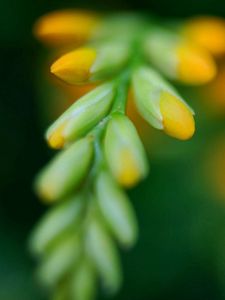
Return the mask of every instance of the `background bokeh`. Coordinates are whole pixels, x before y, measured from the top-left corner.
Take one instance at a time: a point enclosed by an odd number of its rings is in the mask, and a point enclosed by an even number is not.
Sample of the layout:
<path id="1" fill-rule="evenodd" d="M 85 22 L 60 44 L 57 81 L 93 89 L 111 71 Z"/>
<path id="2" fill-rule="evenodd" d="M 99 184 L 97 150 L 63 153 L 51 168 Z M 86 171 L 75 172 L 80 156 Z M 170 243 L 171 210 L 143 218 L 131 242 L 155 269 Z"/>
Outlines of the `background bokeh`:
<path id="1" fill-rule="evenodd" d="M 132 251 L 122 254 L 125 279 L 124 286 L 115 299 L 132 300 L 193 299 L 216 300 L 225 299 L 225 197 L 209 186 L 204 176 L 210 172 L 209 161 L 218 155 L 216 150 L 221 149 L 225 139 L 225 123 L 223 115 L 217 118 L 208 115 L 193 91 L 183 90 L 192 100 L 191 104 L 196 111 L 197 133 L 190 142 L 178 142 L 159 134 L 151 133 L 149 137 L 156 141 L 150 151 L 151 173 L 147 180 L 129 193 L 137 212 L 140 225 L 140 238 L 138 244 Z M 0 98 L 0 130 L 1 144 L 0 167 L 0 187 L 1 191 L 0 218 L 0 300 L 16 300 L 45 299 L 44 295 L 34 279 L 34 263 L 27 250 L 27 238 L 32 227 L 46 208 L 38 200 L 33 193 L 32 188 L 33 179 L 38 170 L 46 163 L 52 154 L 47 148 L 43 138 L 44 125 L 41 118 L 37 80 L 41 47 L 32 36 L 32 25 L 39 16 L 54 9 L 72 7 L 81 7 L 98 10 L 139 10 L 167 17 L 181 18 L 196 14 L 212 14 L 225 17 L 225 0 L 132 0 L 127 1 L 117 0 L 62 1 L 58 0 L 50 1 L 12 0 L 8 1 L 0 1 L 0 59 L 1 63 Z"/>

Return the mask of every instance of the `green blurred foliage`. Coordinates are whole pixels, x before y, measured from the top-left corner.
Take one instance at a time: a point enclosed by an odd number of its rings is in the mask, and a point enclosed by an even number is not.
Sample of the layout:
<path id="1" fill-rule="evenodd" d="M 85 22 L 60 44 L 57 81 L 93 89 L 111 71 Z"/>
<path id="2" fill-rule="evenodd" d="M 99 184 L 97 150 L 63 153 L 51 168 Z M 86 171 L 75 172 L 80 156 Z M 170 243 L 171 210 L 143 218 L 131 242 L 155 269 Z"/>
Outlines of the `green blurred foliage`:
<path id="1" fill-rule="evenodd" d="M 160 143 L 150 152 L 151 173 L 147 180 L 129 193 L 137 212 L 140 225 L 140 237 L 137 246 L 131 251 L 123 254 L 123 259 L 125 278 L 123 289 L 115 299 L 132 300 L 159 299 L 193 299 L 215 300 L 225 299 L 225 203 L 218 200 L 216 195 L 212 193 L 204 183 L 200 170 L 206 148 L 210 145 L 218 132 L 224 132 L 225 126 L 223 121 L 208 120 L 197 99 L 192 104 L 196 111 L 198 132 L 190 142 L 178 142 L 159 134 Z M 34 266 L 27 249 L 27 237 L 32 227 L 45 209 L 38 201 L 32 190 L 33 178 L 41 166 L 52 156 L 43 139 L 43 126 L 40 121 L 38 95 L 35 84 L 40 46 L 32 37 L 32 24 L 38 16 L 53 9 L 69 7 L 82 7 L 103 10 L 133 10 L 148 11 L 163 17 L 184 17 L 194 14 L 213 14 L 225 16 L 225 0 L 156 0 L 152 1 L 140 0 L 124 1 L 120 0 L 100 1 L 50 1 L 9 0 L 0 2 L 0 46 L 1 74 L 0 131 L 1 141 L 0 170 L 1 207 L 0 212 L 0 300 L 15 300 L 46 299 L 44 293 L 35 281 Z"/>

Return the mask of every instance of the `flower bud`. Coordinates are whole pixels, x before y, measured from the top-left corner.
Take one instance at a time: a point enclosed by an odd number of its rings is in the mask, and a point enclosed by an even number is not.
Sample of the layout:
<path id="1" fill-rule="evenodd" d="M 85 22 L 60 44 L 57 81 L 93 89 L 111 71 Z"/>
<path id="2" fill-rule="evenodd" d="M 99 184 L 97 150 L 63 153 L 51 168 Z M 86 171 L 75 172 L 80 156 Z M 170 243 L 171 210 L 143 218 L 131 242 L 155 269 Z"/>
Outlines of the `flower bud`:
<path id="1" fill-rule="evenodd" d="M 136 242 L 137 236 L 137 222 L 135 214 L 129 200 L 124 192 L 119 188 L 110 175 L 103 171 L 98 177 L 96 183 L 96 193 L 97 201 L 99 205 L 100 209 L 106 223 L 120 243 L 126 247 L 130 247 Z"/>
<path id="2" fill-rule="evenodd" d="M 134 93 L 135 102 L 138 110 L 144 119 L 154 127 L 165 131 L 169 135 L 178 139 L 185 140 L 190 138 L 194 134 L 195 128 L 195 124 L 193 116 L 193 112 L 191 109 L 179 95 L 160 75 L 150 68 L 140 67 L 134 72 L 132 82 Z"/>
<path id="3" fill-rule="evenodd" d="M 38 193 L 40 197 L 50 202 L 61 199 L 69 194 L 74 191 L 84 178 L 89 168 L 92 158 L 93 152 L 93 148 L 92 141 L 88 138 L 83 138 L 72 145 L 57 155 L 56 156 L 39 175 L 36 182 L 36 188 Z"/>
<path id="4" fill-rule="evenodd" d="M 93 39 L 102 40 L 106 39 L 109 40 L 118 40 L 125 41 L 129 43 L 133 41 L 137 35 L 141 32 L 146 25 L 145 21 L 142 16 L 130 12 L 124 13 L 119 12 L 118 14 L 114 14 L 108 15 L 101 23 L 99 27 L 98 25 L 98 30 L 94 31 L 93 35 Z"/>
<path id="5" fill-rule="evenodd" d="M 53 148 L 59 148 L 63 147 L 66 142 L 71 142 L 85 134 L 104 118 L 111 106 L 115 93 L 114 83 L 107 83 L 96 88 L 92 91 L 85 95 L 77 101 L 53 123 L 47 131 L 46 135 L 49 145 Z"/>
<path id="6" fill-rule="evenodd" d="M 204 17 L 196 17 L 191 19 L 184 23 L 182 30 L 182 34 L 187 38 L 206 49 L 215 56 L 219 56 L 225 54 L 225 21 L 219 18 L 203 16 Z"/>
<path id="7" fill-rule="evenodd" d="M 53 287 L 61 279 L 65 276 L 66 272 L 70 271 L 71 267 L 77 263 L 80 257 L 81 251 L 81 247 L 80 240 L 78 235 L 73 233 L 71 236 L 71 234 L 62 238 L 48 254 L 44 259 L 41 264 L 38 270 L 38 277 L 46 286 Z"/>
<path id="8" fill-rule="evenodd" d="M 75 226 L 79 221 L 80 216 L 83 206 L 83 198 L 81 195 L 73 196 L 64 202 L 59 204 L 46 213 L 37 226 L 32 234 L 30 244 L 31 250 L 34 254 L 39 255 L 44 254 L 49 246 L 57 237 L 63 233 L 69 228 Z"/>
<path id="9" fill-rule="evenodd" d="M 142 144 L 139 138 L 136 130 L 134 126 L 130 120 L 126 116 L 119 114 L 114 114 L 108 124 L 105 137 L 104 146 L 105 154 L 107 162 L 112 173 L 118 182 L 120 184 L 126 187 L 131 187 L 146 176 L 148 171 L 148 165 L 145 152 Z"/>
<path id="10" fill-rule="evenodd" d="M 91 260 L 97 271 L 100 275 L 104 284 L 106 289 L 111 293 L 115 293 L 119 288 L 121 284 L 122 278 L 118 253 L 114 243 L 106 231 L 103 224 L 95 217 L 93 216 L 90 221 L 87 231 L 86 242 L 87 252 Z"/>
<path id="11" fill-rule="evenodd" d="M 77 267 L 76 270 L 73 275 L 71 281 L 71 299 L 82 300 L 88 300 L 93 299 L 95 294 L 96 294 L 96 275 L 92 265 L 91 264 L 88 260 L 83 258 Z"/>
<path id="12" fill-rule="evenodd" d="M 96 13 L 85 11 L 72 10 L 63 10 L 52 12 L 41 17 L 36 23 L 34 27 L 34 33 L 37 38 L 41 41 L 51 46 L 60 46 L 72 44 L 80 44 L 88 39 L 92 34 L 97 26 L 99 22 L 99 18 Z"/>
<path id="13" fill-rule="evenodd" d="M 129 46 L 121 42 L 109 43 L 87 47 L 77 49 L 64 55 L 55 61 L 51 67 L 51 73 L 52 73 L 59 78 L 64 81 L 71 84 L 76 84 L 96 81 L 101 80 L 106 78 L 104 77 L 111 75 L 119 70 L 127 61 L 129 57 Z"/>
<path id="14" fill-rule="evenodd" d="M 181 82 L 194 85 L 203 84 L 215 77 L 216 73 L 216 64 L 208 51 L 180 37 L 180 36 L 161 29 L 157 29 L 152 31 L 146 38 L 145 45 L 145 53 L 147 57 L 151 62 L 154 65 L 169 78 L 181 81 Z"/>

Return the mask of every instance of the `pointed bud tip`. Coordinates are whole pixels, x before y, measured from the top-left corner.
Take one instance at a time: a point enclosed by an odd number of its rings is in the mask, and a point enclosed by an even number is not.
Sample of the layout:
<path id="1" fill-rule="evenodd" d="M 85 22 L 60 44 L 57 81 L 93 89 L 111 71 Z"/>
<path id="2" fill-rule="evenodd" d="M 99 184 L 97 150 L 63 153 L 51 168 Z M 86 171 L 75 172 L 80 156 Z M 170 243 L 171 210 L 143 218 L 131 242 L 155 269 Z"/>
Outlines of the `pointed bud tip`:
<path id="1" fill-rule="evenodd" d="M 46 138 L 49 146 L 54 149 L 59 149 L 63 148 L 64 144 L 65 144 L 65 140 L 63 136 L 63 131 L 66 125 L 66 122 L 64 122 L 49 134 L 48 133 Z"/>
<path id="2" fill-rule="evenodd" d="M 142 179 L 143 175 L 143 174 L 140 173 L 140 169 L 138 165 L 137 166 L 137 162 L 132 154 L 129 150 L 130 149 L 123 149 L 125 150 L 121 151 L 121 160 L 123 161 L 123 165 L 121 167 L 120 173 L 118 173 L 118 177 L 117 179 L 119 183 L 123 186 L 127 188 L 130 188 L 134 186 Z"/>
<path id="3" fill-rule="evenodd" d="M 216 65 L 213 59 L 209 53 L 203 49 L 189 44 L 184 44 L 177 47 L 178 65 L 178 79 L 188 84 L 204 84 L 208 82 L 214 78 L 216 74 Z"/>
<path id="4" fill-rule="evenodd" d="M 195 124 L 192 112 L 190 110 L 184 103 L 175 96 L 166 92 L 162 92 L 160 99 L 160 109 L 163 117 L 163 121 L 164 131 L 169 135 L 176 138 L 181 140 L 185 140 L 190 139 L 193 135 L 195 131 Z"/>
<path id="5" fill-rule="evenodd" d="M 222 19 L 213 17 L 209 17 L 205 16 L 206 17 L 197 17 L 190 20 L 185 24 L 183 30 L 183 34 L 188 38 L 194 42 L 208 50 L 211 53 L 216 56 L 221 55 L 225 53 L 225 21 Z"/>
<path id="6" fill-rule="evenodd" d="M 74 84 L 81 83 L 88 81 L 88 80 L 90 76 L 90 70 L 96 58 L 96 53 L 95 49 L 89 48 L 80 48 L 76 50 L 68 53 L 62 56 L 57 60 L 53 63 L 50 69 L 51 73 L 53 74 L 62 80 L 70 84 Z"/>

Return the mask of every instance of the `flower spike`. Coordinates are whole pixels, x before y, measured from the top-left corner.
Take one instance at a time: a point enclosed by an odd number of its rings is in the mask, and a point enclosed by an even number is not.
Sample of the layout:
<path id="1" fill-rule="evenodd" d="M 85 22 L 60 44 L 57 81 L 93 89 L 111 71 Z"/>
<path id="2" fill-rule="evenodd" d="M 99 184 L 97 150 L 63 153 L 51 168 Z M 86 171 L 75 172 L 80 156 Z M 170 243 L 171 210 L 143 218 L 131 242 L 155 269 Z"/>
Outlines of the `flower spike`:
<path id="1" fill-rule="evenodd" d="M 108 293 L 115 294 L 121 286 L 123 279 L 117 244 L 126 248 L 134 246 L 138 238 L 138 226 L 135 212 L 124 190 L 133 187 L 147 176 L 149 170 L 148 161 L 142 142 L 139 137 L 144 124 L 146 132 L 150 129 L 147 123 L 171 136 L 180 140 L 190 139 L 195 131 L 194 113 L 190 106 L 185 102 L 173 86 L 162 77 L 161 72 L 170 79 L 193 85 L 203 84 L 211 80 L 216 75 L 216 65 L 212 56 L 219 48 L 219 42 L 211 47 L 197 40 L 194 29 L 193 38 L 185 36 L 182 30 L 171 32 L 141 15 L 133 14 L 106 16 L 103 21 L 95 14 L 78 11 L 69 10 L 50 14 L 39 20 L 35 27 L 35 34 L 40 40 L 49 44 L 70 49 L 68 53 L 64 52 L 65 48 L 60 48 L 58 53 L 65 53 L 51 65 L 52 81 L 77 99 L 47 130 L 46 139 L 50 147 L 57 149 L 63 148 L 39 175 L 35 186 L 37 194 L 48 203 L 58 202 L 44 217 L 33 232 L 30 242 L 31 251 L 41 261 L 38 273 L 40 281 L 54 292 L 53 299 L 94 300 L 97 293 L 97 286 L 100 279 Z M 140 125 L 136 131 L 137 118 L 129 119 L 131 107 L 126 104 L 131 96 L 139 114 Z M 206 25 L 202 24 L 200 37 L 204 36 Z M 85 84 L 88 89 L 86 95 L 80 87 Z M 212 38 L 218 39 L 220 29 L 212 27 L 218 35 Z"/>

